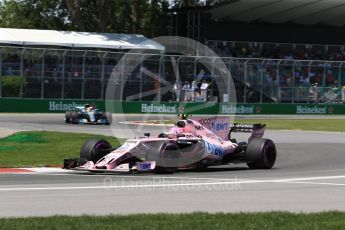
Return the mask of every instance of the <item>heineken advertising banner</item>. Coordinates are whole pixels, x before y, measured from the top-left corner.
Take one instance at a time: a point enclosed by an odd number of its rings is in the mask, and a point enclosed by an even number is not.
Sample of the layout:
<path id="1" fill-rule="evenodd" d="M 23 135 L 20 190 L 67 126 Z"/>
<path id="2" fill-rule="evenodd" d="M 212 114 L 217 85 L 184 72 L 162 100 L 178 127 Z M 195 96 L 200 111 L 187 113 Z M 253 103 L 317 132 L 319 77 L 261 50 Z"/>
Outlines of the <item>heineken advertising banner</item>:
<path id="1" fill-rule="evenodd" d="M 104 101 L 86 100 L 58 100 L 50 99 L 52 100 L 46 99 L 8 99 L 0 98 L 0 112 L 6 112 L 39 113 L 55 113 L 64 112 L 68 110 L 74 110 L 76 106 L 83 106 L 88 103 L 95 103 L 99 109 L 105 110 Z"/>
<path id="2" fill-rule="evenodd" d="M 12 112 L 35 113 L 62 113 L 68 110 L 73 110 L 77 106 L 83 106 L 88 103 L 95 103 L 98 109 L 105 111 L 108 104 L 107 109 L 112 108 L 110 112 L 117 113 L 134 113 L 138 114 L 143 113 L 151 113 L 174 114 L 182 113 L 201 114 L 218 114 L 222 115 L 239 114 L 246 114 L 250 115 L 263 114 L 282 114 L 309 115 L 313 114 L 317 115 L 336 114 L 345 114 L 345 105 L 337 104 L 332 105 L 324 104 L 241 104 L 219 103 L 207 102 L 209 103 L 184 103 L 168 102 L 164 103 L 154 102 L 129 102 L 109 101 L 105 102 L 100 100 L 77 100 L 33 99 L 10 99 L 0 98 L 0 112 Z"/>

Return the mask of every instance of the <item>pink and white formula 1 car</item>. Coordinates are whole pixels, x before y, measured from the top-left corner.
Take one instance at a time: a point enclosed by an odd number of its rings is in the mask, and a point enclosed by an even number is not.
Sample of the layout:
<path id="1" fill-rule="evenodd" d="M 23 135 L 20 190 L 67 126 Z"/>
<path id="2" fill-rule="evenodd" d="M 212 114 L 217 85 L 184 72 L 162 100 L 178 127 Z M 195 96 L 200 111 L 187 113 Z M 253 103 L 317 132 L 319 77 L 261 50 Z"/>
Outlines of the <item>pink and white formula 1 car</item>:
<path id="1" fill-rule="evenodd" d="M 219 165 L 231 163 L 245 163 L 252 169 L 271 169 L 276 161 L 276 146 L 272 140 L 262 138 L 265 129 L 265 125 L 259 124 L 233 124 L 229 123 L 229 118 L 220 117 L 196 119 L 188 119 L 185 115 L 167 133 L 163 133 L 156 137 L 145 137 L 133 139 L 129 139 L 121 146 L 117 148 L 113 148 L 107 141 L 93 139 L 85 142 L 80 151 L 80 158 L 70 159 L 64 159 L 64 168 L 69 169 L 96 172 L 118 172 L 125 171 L 142 172 L 171 173 L 178 169 L 187 168 L 205 168 L 209 166 Z M 242 132 L 251 133 L 248 142 L 243 142 L 237 143 L 236 139 L 231 138 L 233 132 Z"/>

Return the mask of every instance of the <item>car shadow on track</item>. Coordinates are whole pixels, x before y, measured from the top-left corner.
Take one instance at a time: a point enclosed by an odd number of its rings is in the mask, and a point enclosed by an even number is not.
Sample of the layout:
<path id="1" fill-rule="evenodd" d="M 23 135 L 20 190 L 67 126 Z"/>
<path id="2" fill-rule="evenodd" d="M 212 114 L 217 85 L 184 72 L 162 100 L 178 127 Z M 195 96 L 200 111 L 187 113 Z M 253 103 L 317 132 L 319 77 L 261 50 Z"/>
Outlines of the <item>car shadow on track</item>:
<path id="1" fill-rule="evenodd" d="M 207 167 L 209 168 L 195 169 L 181 169 L 176 172 L 190 172 L 207 173 L 220 172 L 243 171 L 252 170 L 247 167 Z"/>
<path id="2" fill-rule="evenodd" d="M 128 176 L 142 176 L 144 177 L 150 175 L 150 176 L 155 175 L 179 175 L 188 173 L 192 173 L 209 174 L 223 172 L 239 172 L 258 171 L 265 172 L 268 170 L 259 170 L 261 169 L 255 170 L 251 169 L 245 166 L 242 167 L 238 166 L 234 167 L 218 166 L 212 167 L 212 166 L 207 168 L 191 169 L 180 169 L 176 171 L 173 173 L 161 173 L 157 174 L 153 172 L 139 172 L 141 173 L 133 172 L 100 172 L 96 173 L 90 172 L 71 172 L 71 174 L 83 176 L 98 175 L 102 176 L 100 175 L 108 176 L 106 175 Z M 270 170 L 280 169 L 278 168 L 274 168 Z"/>

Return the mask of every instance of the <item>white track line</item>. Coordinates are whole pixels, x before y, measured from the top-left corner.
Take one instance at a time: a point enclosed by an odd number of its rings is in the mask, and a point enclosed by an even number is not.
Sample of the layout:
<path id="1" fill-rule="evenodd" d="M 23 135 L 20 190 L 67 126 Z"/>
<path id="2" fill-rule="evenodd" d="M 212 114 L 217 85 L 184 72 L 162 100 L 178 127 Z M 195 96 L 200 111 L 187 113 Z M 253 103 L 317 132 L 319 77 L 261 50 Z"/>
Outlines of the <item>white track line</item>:
<path id="1" fill-rule="evenodd" d="M 340 179 L 345 178 L 345 175 L 330 176 L 308 177 L 291 178 L 277 179 L 270 179 L 266 180 L 262 179 L 241 179 L 236 177 L 234 178 L 218 178 L 196 177 L 178 177 L 174 176 L 168 177 L 152 176 L 144 175 L 138 176 L 140 175 L 133 175 L 105 174 L 86 174 L 82 173 L 78 174 L 72 173 L 68 174 L 60 173 L 44 174 L 46 173 L 37 173 L 40 175 L 47 175 L 49 176 L 54 175 L 61 176 L 65 175 L 72 176 L 70 175 L 77 176 L 103 177 L 120 178 L 136 178 L 147 179 L 145 178 L 152 179 L 175 179 L 196 180 L 204 180 L 225 181 L 231 181 L 235 180 L 240 181 L 254 181 L 252 180 L 259 181 L 280 182 L 301 181 L 312 180 L 333 179 Z"/>
<path id="2" fill-rule="evenodd" d="M 34 191 L 59 190 L 78 190 L 99 189 L 103 189 L 107 190 L 114 189 L 131 189 L 156 188 L 160 188 L 169 187 L 174 188 L 178 187 L 197 186 L 221 185 L 233 185 L 247 183 L 259 183 L 260 181 L 233 181 L 229 182 L 213 182 L 191 183 L 184 183 L 152 184 L 128 185 L 120 185 L 98 186 L 91 186 L 69 187 L 44 187 L 12 188 L 0 188 L 0 192 L 5 191 Z"/>
<path id="3" fill-rule="evenodd" d="M 339 186 L 345 186 L 345 184 L 341 183 L 335 183 L 319 182 L 305 182 L 298 181 L 294 182 L 279 182 L 281 183 L 296 184 L 303 184 L 318 185 L 324 185 Z"/>
<path id="4" fill-rule="evenodd" d="M 50 174 L 42 173 L 43 174 L 39 173 L 37 174 L 42 175 L 53 176 L 51 175 L 58 176 L 67 176 L 65 175 L 71 176 L 96 177 L 123 178 L 128 178 L 133 179 L 131 178 L 150 179 L 170 179 L 189 180 L 205 180 L 222 181 L 247 180 L 249 179 L 241 179 L 236 177 L 234 178 L 218 178 L 192 177 L 177 177 L 173 176 L 169 177 L 151 176 L 145 175 L 140 176 L 132 175 L 126 175 L 106 174 L 81 174 L 83 173 L 77 174 L 73 173 L 69 174 L 65 174 L 57 173 Z"/>
<path id="5" fill-rule="evenodd" d="M 336 179 L 345 178 L 345 175 L 340 175 L 338 176 L 311 177 L 301 178 L 280 179 L 268 180 L 238 180 L 232 181 L 210 182 L 184 183 L 173 183 L 147 184 L 127 185 L 123 185 L 89 186 L 83 186 L 75 187 L 77 186 L 63 187 L 34 187 L 12 188 L 0 188 L 0 192 L 5 191 L 32 191 L 67 190 L 79 190 L 102 189 L 108 190 L 113 189 L 132 189 L 137 188 L 135 189 L 152 188 L 157 188 L 172 187 L 170 188 L 193 186 L 199 186 L 222 185 L 226 185 L 237 186 L 243 184 L 268 183 L 289 183 L 304 184 L 327 185 L 334 185 L 338 186 L 343 184 L 334 183 L 302 182 L 305 180 L 313 180 L 332 179 Z"/>
<path id="6" fill-rule="evenodd" d="M 340 179 L 345 178 L 345 175 L 339 175 L 337 176 L 327 176 L 311 177 L 295 178 L 289 178 L 283 179 L 271 180 L 272 182 L 276 181 L 278 182 L 282 182 L 299 181 L 314 180 L 331 179 Z"/>
<path id="7" fill-rule="evenodd" d="M 43 173 L 41 174 L 45 173 L 49 174 L 50 173 L 57 173 L 70 172 L 70 170 L 62 169 L 63 168 L 49 167 L 39 167 L 37 168 L 18 168 L 21 169 L 28 170 L 32 172 L 30 173 Z"/>

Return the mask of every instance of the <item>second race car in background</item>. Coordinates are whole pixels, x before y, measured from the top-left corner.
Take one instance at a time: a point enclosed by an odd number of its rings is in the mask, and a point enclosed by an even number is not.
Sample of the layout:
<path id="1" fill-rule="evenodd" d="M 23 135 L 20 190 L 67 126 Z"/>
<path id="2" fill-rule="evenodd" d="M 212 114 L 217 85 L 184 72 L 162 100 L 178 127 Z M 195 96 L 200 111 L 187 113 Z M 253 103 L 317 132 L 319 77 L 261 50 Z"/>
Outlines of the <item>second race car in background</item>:
<path id="1" fill-rule="evenodd" d="M 111 113 L 99 111 L 94 104 L 87 104 L 84 106 L 78 106 L 72 111 L 66 111 L 65 114 L 65 121 L 66 123 L 79 124 L 103 124 L 107 125 L 111 124 L 112 118 Z"/>

